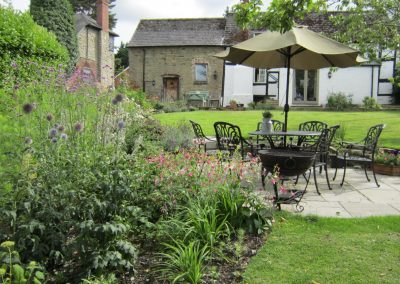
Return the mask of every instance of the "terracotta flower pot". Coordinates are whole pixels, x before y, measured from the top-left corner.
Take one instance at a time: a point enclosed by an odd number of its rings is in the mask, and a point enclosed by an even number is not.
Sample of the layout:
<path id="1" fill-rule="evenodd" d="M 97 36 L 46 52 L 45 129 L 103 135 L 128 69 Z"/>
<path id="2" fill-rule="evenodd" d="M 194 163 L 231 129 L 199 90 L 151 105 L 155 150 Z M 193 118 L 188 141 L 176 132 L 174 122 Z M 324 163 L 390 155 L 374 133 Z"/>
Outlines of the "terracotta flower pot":
<path id="1" fill-rule="evenodd" d="M 373 166 L 375 173 L 386 175 L 395 176 L 400 176 L 400 166 L 395 166 L 380 164 L 374 163 Z"/>

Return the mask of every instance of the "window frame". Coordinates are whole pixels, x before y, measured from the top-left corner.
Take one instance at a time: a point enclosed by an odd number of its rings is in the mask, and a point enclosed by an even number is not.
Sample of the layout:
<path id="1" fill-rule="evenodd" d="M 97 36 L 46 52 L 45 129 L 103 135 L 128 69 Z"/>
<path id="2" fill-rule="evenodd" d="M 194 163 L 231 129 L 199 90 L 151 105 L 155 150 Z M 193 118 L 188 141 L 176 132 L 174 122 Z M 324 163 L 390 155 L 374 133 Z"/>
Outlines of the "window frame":
<path id="1" fill-rule="evenodd" d="M 206 63 L 195 63 L 194 70 L 194 80 L 195 82 L 200 84 L 204 84 L 208 83 L 208 64 Z M 199 78 L 198 75 L 198 66 L 203 66 L 205 67 L 205 71 L 204 80 L 200 80 L 203 78 Z M 201 71 L 200 69 L 199 72 Z"/>

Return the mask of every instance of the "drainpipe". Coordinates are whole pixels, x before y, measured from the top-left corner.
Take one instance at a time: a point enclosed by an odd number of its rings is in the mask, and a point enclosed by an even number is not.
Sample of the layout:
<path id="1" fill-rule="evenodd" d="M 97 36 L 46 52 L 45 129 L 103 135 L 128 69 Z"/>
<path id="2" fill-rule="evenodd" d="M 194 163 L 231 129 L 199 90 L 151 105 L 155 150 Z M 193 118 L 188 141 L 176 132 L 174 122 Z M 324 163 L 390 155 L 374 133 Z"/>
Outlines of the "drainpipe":
<path id="1" fill-rule="evenodd" d="M 142 49 L 143 53 L 142 69 L 142 85 L 143 83 L 142 87 L 144 93 L 145 91 L 145 66 L 146 50 L 144 49 Z"/>
<path id="2" fill-rule="evenodd" d="M 374 67 L 372 64 L 371 71 L 371 92 L 370 97 L 373 98 L 374 81 Z M 378 89 L 379 87 L 379 75 L 380 71 L 379 73 L 380 69 L 378 72 Z"/>
<path id="3" fill-rule="evenodd" d="M 268 69 L 266 69 L 266 81 L 265 85 L 266 83 L 265 94 L 265 99 L 268 99 L 269 98 L 268 95 L 269 82 L 269 78 Z"/>
<path id="4" fill-rule="evenodd" d="M 222 81 L 221 96 L 222 101 L 221 99 L 222 105 L 221 104 L 222 108 L 224 104 L 224 91 L 225 75 L 225 61 L 226 63 L 225 59 L 223 62 L 223 66 Z"/>
<path id="5" fill-rule="evenodd" d="M 394 52 L 393 67 L 393 78 L 395 78 L 396 74 L 397 54 L 397 49 L 395 49 Z M 395 89 L 394 84 L 392 87 L 392 95 L 394 101 Z"/>

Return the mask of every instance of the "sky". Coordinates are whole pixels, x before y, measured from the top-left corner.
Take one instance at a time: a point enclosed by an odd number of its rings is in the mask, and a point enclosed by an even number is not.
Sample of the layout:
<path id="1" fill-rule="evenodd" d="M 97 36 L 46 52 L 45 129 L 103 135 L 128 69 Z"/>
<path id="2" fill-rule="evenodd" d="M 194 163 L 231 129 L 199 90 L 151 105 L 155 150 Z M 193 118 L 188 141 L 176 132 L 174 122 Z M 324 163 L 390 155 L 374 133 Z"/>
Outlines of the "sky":
<path id="1" fill-rule="evenodd" d="M 227 7 L 231 7 L 235 4 L 239 3 L 239 0 L 117 0 L 116 5 L 112 11 L 116 13 L 117 20 L 117 24 L 114 30 L 119 36 L 116 41 L 116 46 L 119 46 L 121 41 L 124 42 L 128 42 L 131 38 L 141 18 L 142 19 L 167 18 L 187 18 L 210 17 L 222 17 Z M 11 0 L 12 5 L 16 10 L 24 11 L 29 9 L 30 0 Z M 266 3 L 271 1 L 263 1 Z"/>

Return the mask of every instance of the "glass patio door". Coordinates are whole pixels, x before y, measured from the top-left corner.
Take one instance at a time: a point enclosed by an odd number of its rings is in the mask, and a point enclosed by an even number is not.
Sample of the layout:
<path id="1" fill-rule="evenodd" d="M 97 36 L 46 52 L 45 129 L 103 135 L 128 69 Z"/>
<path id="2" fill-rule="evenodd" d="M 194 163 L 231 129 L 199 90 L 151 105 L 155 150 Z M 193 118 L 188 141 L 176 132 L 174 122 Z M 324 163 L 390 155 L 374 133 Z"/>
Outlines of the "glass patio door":
<path id="1" fill-rule="evenodd" d="M 310 102 L 317 102 L 317 70 L 295 70 L 295 83 L 296 91 L 293 97 L 293 103 Z"/>

